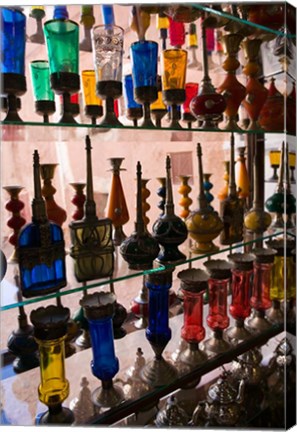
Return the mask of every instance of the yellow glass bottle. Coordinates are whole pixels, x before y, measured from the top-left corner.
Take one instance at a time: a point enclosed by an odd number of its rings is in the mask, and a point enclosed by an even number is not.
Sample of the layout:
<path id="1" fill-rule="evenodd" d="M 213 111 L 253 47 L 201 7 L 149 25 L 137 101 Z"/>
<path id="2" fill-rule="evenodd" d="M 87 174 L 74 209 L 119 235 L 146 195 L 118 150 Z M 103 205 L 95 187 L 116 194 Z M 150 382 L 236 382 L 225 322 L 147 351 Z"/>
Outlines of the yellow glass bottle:
<path id="1" fill-rule="evenodd" d="M 38 395 L 41 402 L 48 406 L 49 410 L 36 417 L 36 424 L 72 424 L 74 420 L 72 411 L 62 406 L 62 402 L 69 396 L 69 382 L 65 376 L 65 341 L 67 330 L 67 323 L 70 317 L 70 313 L 69 309 L 62 306 L 56 306 L 50 305 L 45 308 L 41 307 L 31 312 L 30 318 L 34 328 L 34 336 L 39 346 L 40 362 L 40 373 L 41 381 L 38 387 Z"/>

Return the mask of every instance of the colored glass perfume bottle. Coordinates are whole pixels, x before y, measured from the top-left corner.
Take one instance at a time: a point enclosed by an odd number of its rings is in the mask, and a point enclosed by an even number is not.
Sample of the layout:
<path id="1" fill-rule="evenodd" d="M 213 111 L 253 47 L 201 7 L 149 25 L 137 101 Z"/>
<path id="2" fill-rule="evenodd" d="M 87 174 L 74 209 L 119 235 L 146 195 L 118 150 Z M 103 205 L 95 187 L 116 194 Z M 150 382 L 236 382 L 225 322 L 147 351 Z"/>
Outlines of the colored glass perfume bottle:
<path id="1" fill-rule="evenodd" d="M 157 74 L 157 84 L 158 96 L 157 100 L 153 102 L 150 106 L 151 115 L 155 121 L 155 123 L 156 127 L 160 128 L 161 126 L 161 121 L 163 117 L 168 113 L 167 108 L 163 101 L 162 84 L 161 76 Z"/>
<path id="2" fill-rule="evenodd" d="M 162 41 L 162 50 L 165 50 L 166 48 L 167 31 L 169 27 L 170 23 L 169 24 L 169 19 L 162 10 L 160 10 L 157 17 L 156 24 L 157 28 L 159 31 L 159 37 Z"/>
<path id="3" fill-rule="evenodd" d="M 223 174 L 224 185 L 223 187 L 218 194 L 218 198 L 221 202 L 222 201 L 228 197 L 229 184 L 230 166 L 230 161 L 223 161 L 224 167 L 224 176 Z"/>
<path id="4" fill-rule="evenodd" d="M 96 118 L 103 116 L 103 111 L 102 102 L 100 98 L 96 94 L 96 79 L 94 70 L 83 70 L 81 73 L 82 82 L 83 86 L 84 108 L 85 115 L 91 119 L 92 124 L 96 124 Z"/>
<path id="5" fill-rule="evenodd" d="M 213 175 L 210 173 L 204 173 L 203 176 L 203 185 L 206 198 L 208 204 L 211 208 L 213 211 L 213 206 L 212 208 L 211 203 L 214 199 L 214 197 L 210 191 L 213 187 L 213 185 L 210 181 L 210 177 Z"/>
<path id="6" fill-rule="evenodd" d="M 184 23 L 176 21 L 170 17 L 169 18 L 169 31 L 168 29 L 169 35 L 170 45 L 173 47 L 177 48 L 181 48 L 182 46 L 185 42 L 185 27 Z"/>
<path id="7" fill-rule="evenodd" d="M 34 96 L 35 102 L 35 112 L 43 117 L 44 124 L 49 122 L 49 115 L 53 114 L 56 109 L 55 105 L 54 94 L 50 87 L 50 79 L 49 66 L 48 61 L 42 60 L 35 60 L 30 63 L 31 75 Z"/>
<path id="8" fill-rule="evenodd" d="M 158 99 L 157 77 L 158 49 L 158 44 L 153 41 L 141 40 L 132 44 L 130 49 L 130 53 L 132 65 L 132 71 L 134 90 L 134 96 L 135 100 L 143 105 L 143 121 L 140 127 L 145 127 L 154 128 L 155 126 L 151 120 L 150 115 L 150 104 Z"/>
<path id="9" fill-rule="evenodd" d="M 86 156 L 87 186 L 86 200 L 84 206 L 84 217 L 80 220 L 72 221 L 69 225 L 72 244 L 70 250 L 70 255 L 74 260 L 74 270 L 76 279 L 80 282 L 84 282 L 112 275 L 114 267 L 114 249 L 112 241 L 112 225 L 111 220 L 107 218 L 99 220 L 96 214 L 96 204 L 94 200 L 93 189 L 92 163 L 91 158 L 91 142 L 89 136 L 86 136 Z"/>
<path id="10" fill-rule="evenodd" d="M 191 212 L 186 221 L 187 228 L 190 235 L 195 241 L 192 247 L 192 251 L 198 254 L 202 254 L 218 250 L 217 246 L 211 241 L 218 236 L 223 228 L 223 224 L 216 211 L 212 210 L 209 206 L 206 198 L 203 186 L 202 152 L 200 143 L 197 144 L 198 168 L 199 187 L 198 204 L 198 209 Z"/>
<path id="11" fill-rule="evenodd" d="M 238 197 L 242 200 L 244 205 L 246 200 L 249 197 L 250 193 L 250 186 L 249 175 L 247 171 L 246 163 L 245 152 L 246 148 L 244 147 L 238 147 L 237 149 L 238 153 L 238 157 L 235 166 L 235 182 L 237 187 L 237 191 Z"/>
<path id="12" fill-rule="evenodd" d="M 179 194 L 181 195 L 181 199 L 179 200 L 179 204 L 182 208 L 179 214 L 180 217 L 184 220 L 187 218 L 190 213 L 190 212 L 189 208 L 193 201 L 192 200 L 189 196 L 190 193 L 192 189 L 189 185 L 190 176 L 182 175 L 179 176 L 181 183 L 178 189 Z"/>
<path id="13" fill-rule="evenodd" d="M 280 304 L 284 301 L 289 303 L 296 298 L 296 267 L 294 261 L 294 256 L 293 251 L 296 245 L 295 240 L 286 237 L 276 239 L 272 239 L 266 242 L 266 245 L 270 248 L 274 249 L 276 252 L 271 274 L 270 297 L 272 302 L 272 306 L 266 313 L 267 318 L 273 323 L 280 323 L 284 322 L 284 311 Z"/>
<path id="14" fill-rule="evenodd" d="M 135 229 L 131 236 L 123 241 L 120 246 L 120 252 L 124 260 L 128 262 L 130 269 L 150 269 L 153 265 L 153 261 L 158 255 L 160 249 L 157 242 L 147 231 L 143 220 L 142 203 L 141 165 L 139 161 L 137 164 L 137 181 L 136 216 Z"/>
<path id="15" fill-rule="evenodd" d="M 190 106 L 191 100 L 197 95 L 198 91 L 198 83 L 186 83 L 185 87 L 186 97 L 184 102 L 182 106 L 182 120 L 186 122 L 188 126 L 188 130 L 192 128 L 192 124 L 196 119 L 196 117 L 191 113 Z"/>
<path id="16" fill-rule="evenodd" d="M 221 94 L 217 93 L 210 79 L 208 71 L 208 59 L 206 41 L 206 28 L 202 21 L 202 41 L 203 63 L 203 71 L 204 73 L 202 81 L 199 86 L 198 95 L 191 100 L 190 107 L 193 115 L 202 123 L 199 129 L 216 129 L 218 124 L 222 119 L 222 114 L 226 108 L 226 102 L 224 98 Z"/>
<path id="17" fill-rule="evenodd" d="M 232 344 L 236 344 L 251 337 L 251 333 L 246 328 L 244 324 L 245 319 L 248 318 L 251 312 L 250 301 L 250 293 L 252 284 L 253 264 L 255 257 L 253 254 L 243 253 L 235 253 L 228 256 L 228 259 L 233 263 L 231 287 L 232 294 L 232 298 L 229 310 L 230 314 L 235 320 L 235 326 L 232 327 L 226 330 L 226 335 Z"/>
<path id="18" fill-rule="evenodd" d="M 187 49 L 190 51 L 192 58 L 188 63 L 188 68 L 193 68 L 197 70 L 202 70 L 202 66 L 200 62 L 198 61 L 196 53 L 198 46 L 198 41 L 196 28 L 196 24 L 192 22 L 189 26 L 189 29 L 187 37 Z"/>
<path id="19" fill-rule="evenodd" d="M 230 165 L 229 188 L 229 193 L 227 198 L 221 201 L 220 206 L 220 216 L 223 222 L 223 229 L 220 236 L 220 241 L 222 245 L 227 245 L 243 241 L 243 218 L 244 214 L 243 203 L 239 200 L 236 189 L 235 176 L 234 146 L 234 136 L 233 131 L 231 135 L 230 146 Z"/>
<path id="20" fill-rule="evenodd" d="M 211 260 L 204 263 L 204 265 L 210 275 L 208 282 L 209 308 L 207 319 L 207 323 L 211 330 L 213 330 L 213 335 L 208 339 L 203 342 L 203 349 L 211 356 L 224 352 L 230 348 L 229 342 L 225 341 L 223 331 L 229 326 L 229 318 L 227 312 L 227 299 L 228 287 L 231 276 L 232 263 L 219 259 L 217 260 Z"/>
<path id="21" fill-rule="evenodd" d="M 42 194 L 45 199 L 46 205 L 47 214 L 49 219 L 50 220 L 61 226 L 66 220 L 67 216 L 66 211 L 57 204 L 54 198 L 54 194 L 56 193 L 56 189 L 52 184 L 52 180 L 54 176 L 55 170 L 58 164 L 40 164 L 41 176 L 42 180 L 43 178 L 44 183 L 42 187 Z"/>
<path id="22" fill-rule="evenodd" d="M 208 281 L 209 277 L 207 273 L 200 269 L 189 269 L 179 272 L 177 276 L 181 281 L 181 287 L 183 295 L 184 323 L 181 332 L 181 338 L 187 342 L 187 348 L 180 353 L 178 360 L 193 368 L 206 361 L 207 357 L 205 353 L 199 349 L 199 343 L 205 338 L 205 330 L 203 326 L 203 295 L 206 291 L 208 287 Z"/>
<path id="23" fill-rule="evenodd" d="M 34 155 L 33 173 L 34 177 L 34 197 L 32 203 L 32 222 L 24 226 L 19 235 L 17 249 L 19 263 L 20 281 L 23 297 L 31 297 L 54 292 L 65 286 L 67 282 L 66 279 L 65 256 L 63 233 L 61 227 L 55 223 L 48 220 L 45 201 L 42 197 L 41 189 L 40 172 L 39 155 L 36 149 Z"/>
<path id="24" fill-rule="evenodd" d="M 70 184 L 73 188 L 75 192 L 75 194 L 72 199 L 71 201 L 74 206 L 76 206 L 76 209 L 72 215 L 72 219 L 75 220 L 80 220 L 83 218 L 84 214 L 84 205 L 86 198 L 85 194 L 84 193 L 84 189 L 86 185 L 86 183 L 78 182 L 74 182 L 76 183 L 70 183 Z"/>
<path id="25" fill-rule="evenodd" d="M 113 174 L 112 177 L 111 188 L 108 200 L 107 209 L 107 216 L 112 222 L 114 228 L 113 237 L 113 242 L 115 246 L 119 246 L 126 237 L 123 231 L 123 225 L 129 221 L 129 214 L 121 181 L 120 176 L 120 171 L 125 170 L 120 166 L 125 158 L 110 158 L 111 170 Z"/>
<path id="26" fill-rule="evenodd" d="M 36 424 L 40 425 L 49 424 L 72 424 L 74 421 L 74 416 L 71 410 L 62 406 L 62 402 L 69 396 L 69 382 L 65 376 L 65 349 L 64 345 L 67 328 L 67 323 L 70 313 L 68 308 L 60 307 L 51 305 L 45 308 L 41 307 L 31 312 L 30 317 L 32 323 L 34 327 L 34 335 L 39 347 L 41 382 L 38 388 L 38 395 L 41 402 L 48 406 L 48 411 L 36 417 Z"/>
<path id="27" fill-rule="evenodd" d="M 67 11 L 61 10 L 55 10 L 54 19 L 44 23 L 44 31 L 48 54 L 50 74 L 50 81 L 52 90 L 63 98 L 62 115 L 59 121 L 61 123 L 76 123 L 72 113 L 70 95 L 78 92 L 80 88 L 79 71 L 79 25 L 68 19 Z"/>
<path id="28" fill-rule="evenodd" d="M 95 292 L 97 293 L 87 295 L 80 301 L 80 305 L 83 307 L 85 315 L 89 323 L 89 329 L 91 337 L 93 358 L 91 362 L 91 367 L 93 375 L 102 381 L 102 386 L 98 388 L 93 392 L 92 397 L 93 402 L 96 406 L 105 408 L 115 406 L 124 400 L 124 393 L 120 387 L 113 385 L 113 378 L 119 370 L 119 363 L 118 359 L 115 355 L 112 320 L 115 310 L 115 305 L 116 299 L 114 294 L 105 292 Z"/>
<path id="29" fill-rule="evenodd" d="M 146 337 L 155 353 L 155 357 L 152 361 L 148 361 L 140 373 L 141 378 L 152 387 L 158 387 L 169 384 L 177 378 L 177 370 L 168 362 L 164 360 L 162 353 L 171 338 L 171 330 L 169 326 L 169 290 L 172 285 L 172 269 L 167 269 L 151 274 L 145 275 L 145 284 L 149 291 L 149 311 L 148 326 L 145 333 Z"/>
<path id="30" fill-rule="evenodd" d="M 132 75 L 130 74 L 124 76 L 124 97 L 126 109 L 126 116 L 128 119 L 133 121 L 133 125 L 136 126 L 138 125 L 138 121 L 143 115 L 143 110 L 141 105 L 134 100 L 134 89 Z"/>
<path id="31" fill-rule="evenodd" d="M 1 14 L 0 39 L 2 56 L 0 62 L 0 70 L 2 77 L 2 92 L 7 98 L 7 114 L 3 121 L 22 121 L 18 113 L 20 100 L 18 102 L 18 97 L 22 96 L 27 90 L 25 72 L 25 52 L 26 30 L 26 17 L 21 11 L 17 9 L 1 7 Z"/>
<path id="32" fill-rule="evenodd" d="M 250 252 L 256 256 L 254 263 L 254 270 L 252 292 L 250 299 L 250 304 L 254 311 L 253 315 L 247 322 L 248 328 L 255 332 L 259 332 L 264 331 L 271 327 L 271 325 L 265 316 L 266 312 L 271 306 L 272 303 L 270 298 L 271 278 L 271 271 L 273 266 L 276 253 L 276 250 L 272 249 L 256 248 Z"/>
<path id="33" fill-rule="evenodd" d="M 178 246 L 186 240 L 187 236 L 187 227 L 182 219 L 175 215 L 174 210 L 171 176 L 171 160 L 168 155 L 166 158 L 166 194 L 165 211 L 164 215 L 160 216 L 154 224 L 152 229 L 154 237 L 162 247 L 161 253 L 157 256 L 157 261 L 161 263 L 172 263 L 179 262 L 185 259 L 185 255 L 179 251 Z"/>

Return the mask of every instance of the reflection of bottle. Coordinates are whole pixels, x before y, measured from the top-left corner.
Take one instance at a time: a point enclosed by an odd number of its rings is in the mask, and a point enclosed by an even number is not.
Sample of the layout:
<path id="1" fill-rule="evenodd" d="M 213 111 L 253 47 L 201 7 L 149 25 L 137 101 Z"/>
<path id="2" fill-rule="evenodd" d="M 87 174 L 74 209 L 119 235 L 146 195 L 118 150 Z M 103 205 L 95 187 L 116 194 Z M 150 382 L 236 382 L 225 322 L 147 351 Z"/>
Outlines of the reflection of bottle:
<path id="1" fill-rule="evenodd" d="M 48 220 L 46 211 L 45 200 L 42 198 L 41 189 L 39 155 L 36 149 L 34 155 L 34 198 L 32 204 L 32 222 L 26 225 L 20 233 L 17 246 L 19 261 L 19 266 L 21 287 L 24 297 L 30 297 L 40 295 L 51 292 L 55 292 L 66 285 L 65 255 L 63 233 L 61 227 L 55 223 Z"/>

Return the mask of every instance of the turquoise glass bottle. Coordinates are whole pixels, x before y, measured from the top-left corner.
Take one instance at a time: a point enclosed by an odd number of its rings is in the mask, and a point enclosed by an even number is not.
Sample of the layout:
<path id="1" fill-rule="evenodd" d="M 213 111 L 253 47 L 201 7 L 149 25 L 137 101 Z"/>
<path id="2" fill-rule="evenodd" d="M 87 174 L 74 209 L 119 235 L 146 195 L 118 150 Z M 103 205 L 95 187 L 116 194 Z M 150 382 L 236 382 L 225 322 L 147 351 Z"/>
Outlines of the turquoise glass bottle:
<path id="1" fill-rule="evenodd" d="M 36 149 L 34 152 L 34 198 L 32 204 L 32 222 L 24 226 L 20 232 L 18 240 L 17 249 L 19 260 L 19 268 L 21 288 L 24 297 L 31 297 L 45 294 L 57 291 L 66 285 L 65 249 L 64 246 L 63 232 L 60 226 L 53 222 L 48 220 L 45 203 L 42 197 L 41 189 L 39 155 Z"/>

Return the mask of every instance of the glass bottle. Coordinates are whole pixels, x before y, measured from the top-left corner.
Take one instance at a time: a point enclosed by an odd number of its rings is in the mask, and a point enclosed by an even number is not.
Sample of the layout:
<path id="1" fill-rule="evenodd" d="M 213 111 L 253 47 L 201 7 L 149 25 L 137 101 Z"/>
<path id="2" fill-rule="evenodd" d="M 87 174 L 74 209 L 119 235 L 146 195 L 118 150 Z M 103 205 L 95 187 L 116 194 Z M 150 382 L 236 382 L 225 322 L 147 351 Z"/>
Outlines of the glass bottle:
<path id="1" fill-rule="evenodd" d="M 107 210 L 107 217 L 112 220 L 113 225 L 114 229 L 113 236 L 113 242 L 115 246 L 119 246 L 126 237 L 123 231 L 123 225 L 129 221 L 129 214 L 124 193 L 120 176 L 120 171 L 125 170 L 120 166 L 125 158 L 110 158 L 109 160 L 111 165 L 112 177 L 111 187 L 110 192 L 108 199 Z"/>
<path id="2" fill-rule="evenodd" d="M 41 307 L 31 312 L 30 318 L 34 328 L 34 335 L 39 347 L 41 382 L 38 388 L 38 395 L 41 402 L 48 406 L 49 410 L 42 414 L 37 416 L 36 423 L 40 425 L 45 424 L 72 424 L 74 420 L 74 416 L 71 410 L 62 406 L 62 402 L 69 396 L 69 382 L 65 376 L 65 345 L 64 345 L 67 329 L 67 325 L 70 315 L 69 309 L 59 306 L 50 305 L 45 308 Z"/>
<path id="3" fill-rule="evenodd" d="M 39 154 L 35 149 L 33 170 L 34 176 L 34 197 L 32 203 L 32 222 L 24 226 L 19 235 L 17 249 L 19 264 L 20 280 L 23 297 L 30 297 L 58 291 L 67 284 L 66 278 L 65 255 L 63 232 L 60 226 L 53 222 L 48 220 L 47 215 L 45 202 L 42 197 L 41 188 L 40 173 Z"/>
<path id="4" fill-rule="evenodd" d="M 146 337 L 155 353 L 155 358 L 146 364 L 140 373 L 141 378 L 152 387 L 158 387 L 169 384 L 175 380 L 177 376 L 177 371 L 173 365 L 163 359 L 162 353 L 171 338 L 171 330 L 169 326 L 169 290 L 172 285 L 172 278 L 173 268 L 168 269 L 145 275 L 145 284 L 149 291 L 149 309 L 148 326 L 145 333 Z"/>
<path id="5" fill-rule="evenodd" d="M 284 315 L 281 306 L 281 302 L 292 302 L 292 300 L 296 298 L 296 277 L 293 251 L 296 245 L 295 241 L 286 237 L 278 239 L 273 239 L 265 243 L 270 248 L 276 250 L 276 254 L 274 260 L 274 264 L 271 275 L 270 298 L 272 302 L 272 307 L 267 312 L 267 317 L 272 323 L 284 322 Z"/>
<path id="6" fill-rule="evenodd" d="M 245 160 L 246 160 L 245 156 L 245 152 L 246 148 L 244 147 L 238 147 L 237 149 L 238 153 L 238 157 L 236 162 L 235 165 L 235 180 L 238 192 L 238 197 L 243 200 L 244 203 L 248 197 L 250 193 L 250 187 L 249 174 L 248 174 L 246 165 Z"/>
<path id="7" fill-rule="evenodd" d="M 94 70 L 83 70 L 81 73 L 82 84 L 83 86 L 83 91 L 84 109 L 85 115 L 91 119 L 92 124 L 96 124 L 96 118 L 103 116 L 103 111 L 102 102 L 100 98 L 96 94 L 96 79 Z"/>
<path id="8" fill-rule="evenodd" d="M 229 184 L 230 164 L 230 161 L 223 161 L 224 167 L 224 173 L 223 178 L 224 182 L 225 182 L 223 187 L 220 191 L 217 196 L 220 201 L 222 201 L 227 198 L 228 194 Z"/>
<path id="9" fill-rule="evenodd" d="M 193 201 L 192 200 L 189 196 L 190 193 L 192 189 L 189 185 L 190 176 L 182 175 L 179 176 L 181 183 L 178 189 L 178 191 L 181 196 L 180 200 L 179 201 L 179 205 L 181 206 L 181 210 L 179 214 L 180 217 L 184 220 L 187 218 L 190 213 L 190 212 L 189 208 Z"/>
<path id="10" fill-rule="evenodd" d="M 247 339 L 251 336 L 250 332 L 245 328 L 244 322 L 246 318 L 248 318 L 251 312 L 250 301 L 250 297 L 253 269 L 253 263 L 255 259 L 254 255 L 246 253 L 235 253 L 228 256 L 228 259 L 233 263 L 231 287 L 232 295 L 231 303 L 229 309 L 230 314 L 235 320 L 235 325 L 227 330 L 226 334 L 231 343 L 237 343 Z"/>
<path id="11" fill-rule="evenodd" d="M 271 327 L 271 325 L 265 316 L 266 311 L 270 308 L 272 303 L 270 298 L 271 276 L 271 272 L 275 258 L 276 250 L 272 249 L 256 248 L 250 252 L 256 256 L 254 263 L 252 293 L 251 292 L 250 304 L 254 311 L 253 316 L 248 321 L 246 326 L 254 332 L 259 332 L 264 331 Z"/>
<path id="12" fill-rule="evenodd" d="M 80 305 L 83 307 L 85 315 L 88 320 L 92 346 L 93 359 L 91 362 L 91 367 L 93 375 L 102 381 L 102 386 L 98 388 L 93 392 L 92 397 L 93 402 L 96 406 L 105 408 L 115 406 L 124 400 L 124 395 L 121 388 L 113 385 L 113 378 L 119 370 L 119 361 L 115 354 L 112 320 L 114 315 L 116 298 L 114 293 L 100 292 L 85 295 L 80 301 Z"/>
<path id="13" fill-rule="evenodd" d="M 181 281 L 181 287 L 183 295 L 184 323 L 181 332 L 182 339 L 186 341 L 188 345 L 187 349 L 180 352 L 178 360 L 193 368 L 206 360 L 207 356 L 199 348 L 199 343 L 205 338 L 205 330 L 203 326 L 203 295 L 206 291 L 208 287 L 208 281 L 209 277 L 207 273 L 200 269 L 187 269 L 178 273 L 177 276 Z"/>
<path id="14" fill-rule="evenodd" d="M 231 276 L 231 271 L 232 265 L 230 262 L 219 259 L 217 260 L 211 260 L 204 263 L 205 266 L 210 276 L 208 283 L 209 313 L 206 320 L 209 327 L 213 331 L 213 335 L 203 343 L 203 348 L 207 353 L 208 355 L 212 356 L 228 350 L 230 347 L 229 343 L 223 338 L 223 331 L 229 326 L 229 318 L 227 312 L 227 297 L 229 284 Z"/>
<path id="15" fill-rule="evenodd" d="M 84 31 L 84 36 L 82 40 L 80 42 L 79 47 L 81 51 L 92 52 L 91 33 L 91 29 L 95 22 L 95 19 L 93 10 L 93 6 L 89 5 L 82 5 L 81 8 L 80 23 L 83 27 Z"/>
<path id="16" fill-rule="evenodd" d="M 45 123 L 49 123 L 49 115 L 53 114 L 56 108 L 55 105 L 54 94 L 50 86 L 50 78 L 48 61 L 42 60 L 35 60 L 30 63 L 31 78 L 32 82 L 35 104 L 35 112 L 40 115 L 42 115 Z"/>

